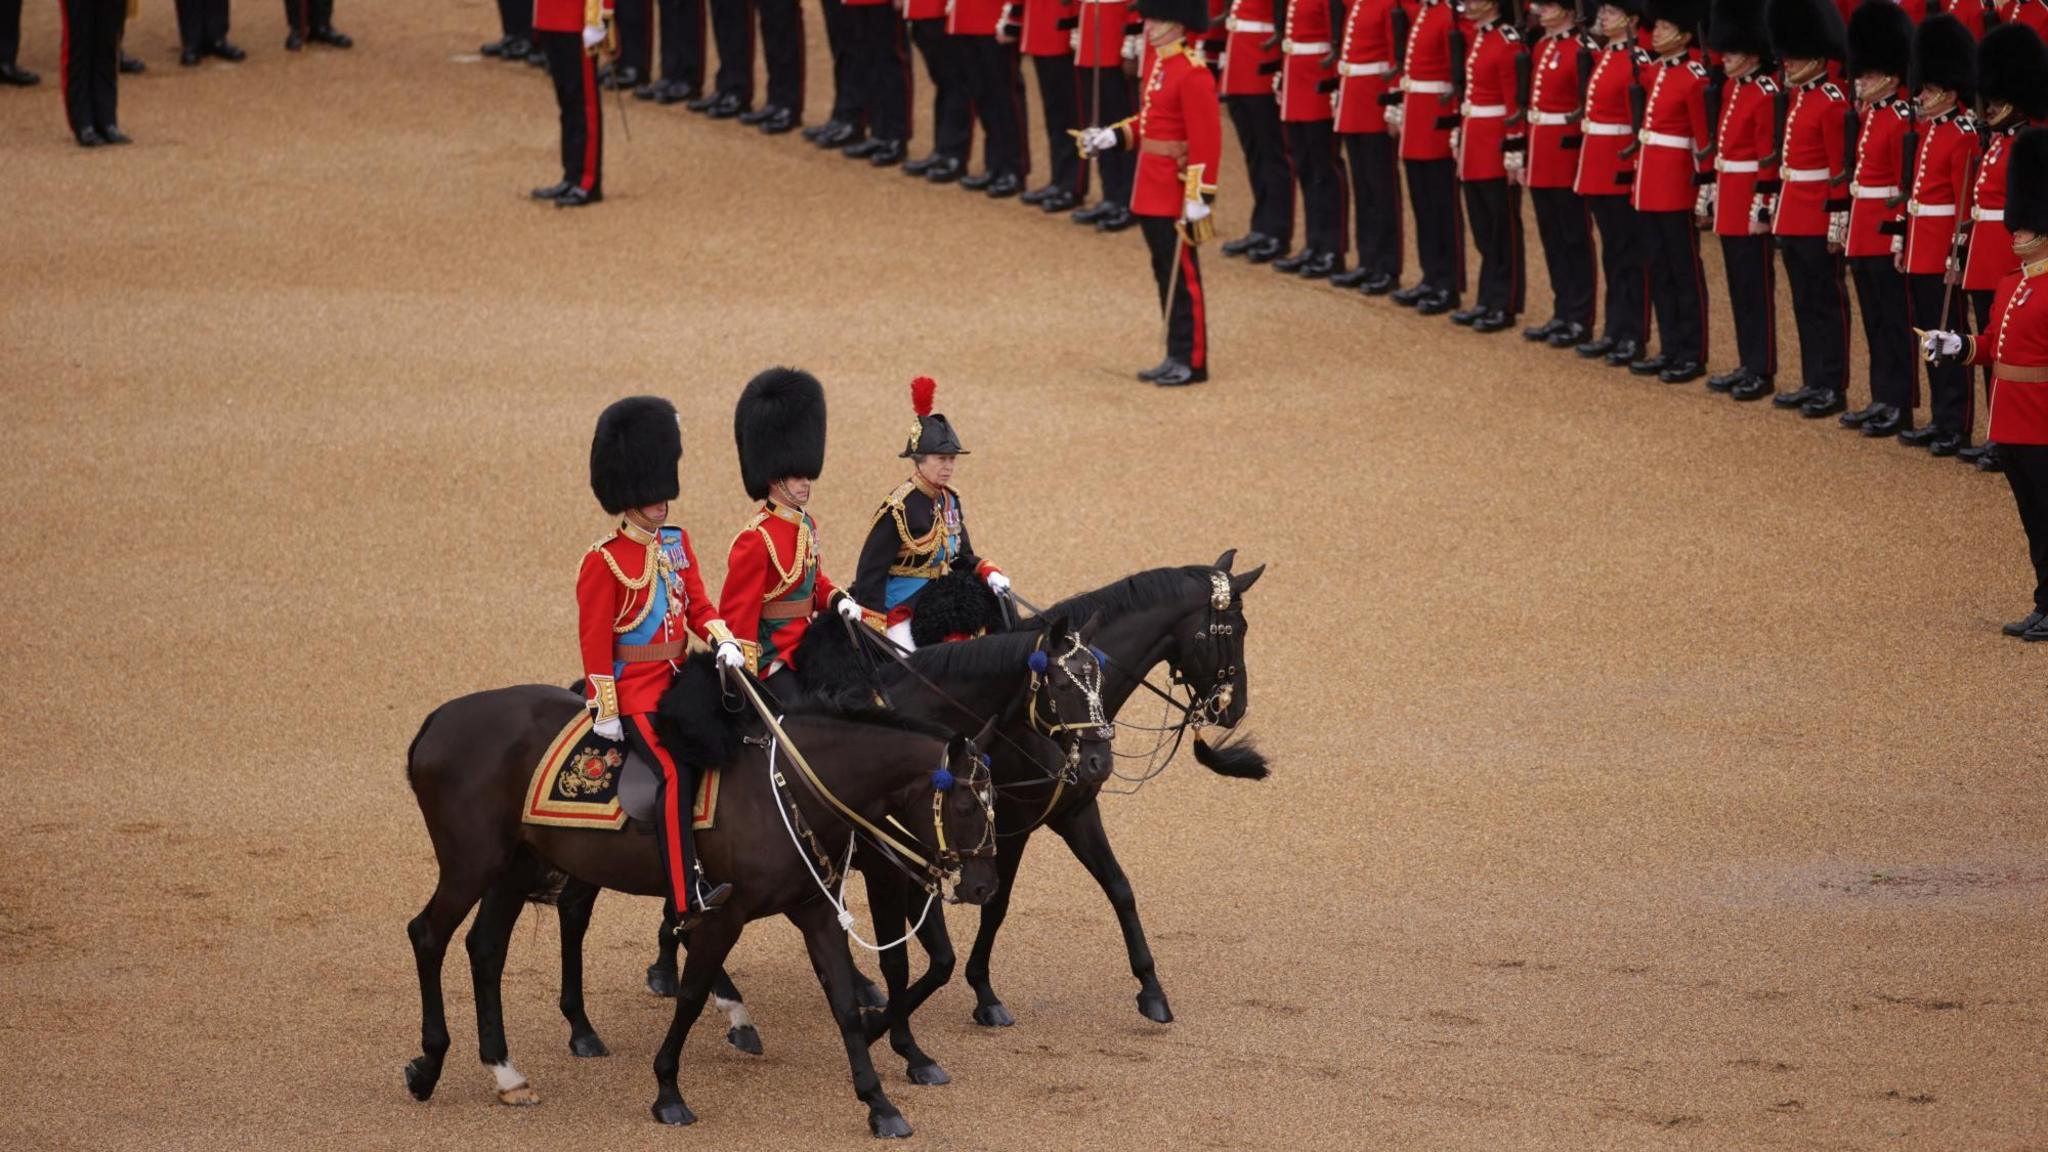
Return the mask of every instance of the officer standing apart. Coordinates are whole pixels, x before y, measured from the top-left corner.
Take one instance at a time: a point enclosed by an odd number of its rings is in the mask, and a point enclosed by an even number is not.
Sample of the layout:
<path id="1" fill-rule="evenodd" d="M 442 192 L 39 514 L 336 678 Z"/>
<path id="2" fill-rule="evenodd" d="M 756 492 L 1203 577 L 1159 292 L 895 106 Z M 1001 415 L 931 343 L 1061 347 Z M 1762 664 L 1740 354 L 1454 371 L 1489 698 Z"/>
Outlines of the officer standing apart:
<path id="1" fill-rule="evenodd" d="M 614 44 L 610 0 L 535 0 L 534 29 L 540 48 L 545 55 L 558 104 L 563 177 L 557 184 L 533 189 L 531 197 L 566 208 L 586 206 L 602 200 L 603 125 L 596 57 L 609 44 Z"/>
<path id="2" fill-rule="evenodd" d="M 1086 129 L 1079 140 L 1084 154 L 1093 156 L 1121 147 L 1139 153 L 1131 206 L 1146 240 L 1162 309 L 1167 315 L 1166 358 L 1138 377 L 1161 386 L 1182 386 L 1207 380 L 1206 294 L 1195 249 L 1213 235 L 1212 210 L 1220 161 L 1220 111 L 1213 75 L 1190 57 L 1185 45 L 1186 31 L 1206 29 L 1208 16 L 1205 0 L 1138 0 L 1153 61 L 1143 83 L 1139 114 L 1111 127 Z"/>
<path id="3" fill-rule="evenodd" d="M 132 140 L 118 127 L 117 114 L 119 48 L 126 19 L 126 0 L 61 0 L 64 25 L 62 74 L 67 121 L 80 147 L 128 144 Z"/>

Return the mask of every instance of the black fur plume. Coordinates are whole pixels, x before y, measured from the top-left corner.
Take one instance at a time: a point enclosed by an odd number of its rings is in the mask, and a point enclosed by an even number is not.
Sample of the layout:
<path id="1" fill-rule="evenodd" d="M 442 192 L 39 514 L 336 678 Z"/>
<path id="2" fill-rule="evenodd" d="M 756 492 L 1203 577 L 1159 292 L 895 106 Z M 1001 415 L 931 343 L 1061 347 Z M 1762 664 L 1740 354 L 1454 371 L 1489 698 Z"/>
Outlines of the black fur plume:
<path id="1" fill-rule="evenodd" d="M 737 757 L 754 721 L 752 710 L 742 705 L 743 711 L 727 711 L 721 677 L 710 654 L 700 653 L 688 657 L 671 686 L 664 693 L 651 722 L 666 749 L 678 762 L 693 767 L 709 767 L 730 763 Z"/>

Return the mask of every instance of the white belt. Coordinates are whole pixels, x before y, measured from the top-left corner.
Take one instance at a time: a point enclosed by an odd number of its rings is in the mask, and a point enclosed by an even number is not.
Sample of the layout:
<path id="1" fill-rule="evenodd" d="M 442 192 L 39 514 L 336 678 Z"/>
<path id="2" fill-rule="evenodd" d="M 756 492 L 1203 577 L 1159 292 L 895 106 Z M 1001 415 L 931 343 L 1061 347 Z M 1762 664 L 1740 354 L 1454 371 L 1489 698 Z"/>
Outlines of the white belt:
<path id="1" fill-rule="evenodd" d="M 1571 124 L 1571 113 L 1530 112 L 1529 121 L 1532 125 L 1541 126 L 1565 126 Z"/>
<path id="2" fill-rule="evenodd" d="M 1371 76 L 1388 74 L 1391 69 L 1390 62 L 1381 61 L 1377 62 L 1363 63 L 1340 62 L 1337 67 L 1340 76 L 1349 77 Z"/>
<path id="3" fill-rule="evenodd" d="M 1954 217 L 1957 213 L 1957 206 L 1953 204 L 1924 204 L 1917 201 L 1908 202 L 1907 209 L 1908 214 L 1918 217 Z"/>
<path id="4" fill-rule="evenodd" d="M 1613 124 L 1589 120 L 1585 120 L 1582 125 L 1583 133 L 1589 136 L 1627 136 L 1633 134 L 1634 130 L 1629 124 Z"/>
<path id="5" fill-rule="evenodd" d="M 1276 29 L 1276 25 L 1271 22 L 1265 22 L 1240 20 L 1233 17 L 1226 21 L 1226 31 L 1231 32 L 1255 33 L 1271 35 Z"/>
<path id="6" fill-rule="evenodd" d="M 1284 53 L 1290 55 L 1321 55 L 1328 54 L 1332 49 L 1331 42 L 1310 42 L 1302 43 L 1290 41 L 1284 41 L 1282 47 Z"/>
<path id="7" fill-rule="evenodd" d="M 1979 221 L 2003 222 L 2005 215 L 2005 209 L 1984 209 L 1973 206 L 1972 220 Z"/>
<path id="8" fill-rule="evenodd" d="M 1786 167 L 1781 169 L 1780 174 L 1782 182 L 1802 182 L 1827 181 L 1833 179 L 1833 173 L 1827 169 L 1802 169 Z"/>
<path id="9" fill-rule="evenodd" d="M 1726 174 L 1740 174 L 1755 173 L 1760 170 L 1760 162 L 1753 160 L 1725 160 L 1717 158 L 1715 162 L 1716 171 Z"/>
<path id="10" fill-rule="evenodd" d="M 1452 85 L 1447 81 L 1430 81 L 1412 80 L 1404 78 L 1401 84 L 1401 90 L 1408 93 L 1427 95 L 1448 95 L 1452 90 Z"/>
<path id="11" fill-rule="evenodd" d="M 1473 118 L 1491 118 L 1506 117 L 1508 108 L 1504 105 L 1473 105 L 1468 102 L 1461 107 L 1461 113 L 1464 117 Z"/>
<path id="12" fill-rule="evenodd" d="M 1889 186 L 1868 186 L 1851 183 L 1852 199 L 1888 199 L 1899 194 L 1899 187 L 1895 185 Z"/>
<path id="13" fill-rule="evenodd" d="M 1693 148 L 1693 141 L 1691 137 L 1644 130 L 1640 135 L 1641 142 L 1646 145 L 1685 149 L 1689 151 Z"/>

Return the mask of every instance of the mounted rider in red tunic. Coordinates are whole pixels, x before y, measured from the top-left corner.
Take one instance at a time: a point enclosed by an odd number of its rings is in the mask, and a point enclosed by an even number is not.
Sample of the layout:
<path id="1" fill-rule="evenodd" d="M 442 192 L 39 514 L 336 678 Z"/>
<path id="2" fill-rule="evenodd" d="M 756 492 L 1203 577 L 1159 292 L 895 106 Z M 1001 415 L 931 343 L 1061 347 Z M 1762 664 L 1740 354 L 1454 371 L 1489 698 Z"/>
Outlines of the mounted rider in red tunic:
<path id="1" fill-rule="evenodd" d="M 810 373 L 775 367 L 756 376 L 745 388 L 735 411 L 735 433 L 743 480 L 749 497 L 765 502 L 733 540 L 719 606 L 742 651 L 746 667 L 776 694 L 788 697 L 801 679 L 793 657 L 816 613 L 829 610 L 856 624 L 868 618 L 856 601 L 836 587 L 819 565 L 818 525 L 804 509 L 823 464 L 826 441 L 826 405 L 821 385 Z M 879 616 L 867 621 L 880 629 Z"/>
<path id="2" fill-rule="evenodd" d="M 691 635 L 715 647 L 721 666 L 740 667 L 745 657 L 705 591 L 688 534 L 667 522 L 671 502 L 679 495 L 678 468 L 683 451 L 676 409 L 665 399 L 644 396 L 619 400 L 600 414 L 590 453 L 591 488 L 605 511 L 619 519 L 616 530 L 587 550 L 578 575 L 579 641 L 594 731 L 601 738 L 624 743 L 657 768 L 661 780 L 656 808 L 660 853 L 679 916 L 676 930 L 683 931 L 730 896 L 730 884 L 707 886 L 696 857 L 689 814 L 683 808 L 692 778 L 667 752 L 649 720 L 685 656 Z"/>
<path id="3" fill-rule="evenodd" d="M 911 384 L 915 420 L 901 457 L 912 460 L 914 473 L 891 493 L 874 516 L 861 552 L 853 591 L 856 599 L 885 611 L 888 635 L 905 650 L 977 634 L 1001 619 L 998 598 L 1008 593 L 1009 581 L 999 569 L 974 554 L 959 496 L 949 485 L 958 456 L 968 454 L 945 415 L 932 413 L 936 384 L 930 377 L 918 377 Z"/>

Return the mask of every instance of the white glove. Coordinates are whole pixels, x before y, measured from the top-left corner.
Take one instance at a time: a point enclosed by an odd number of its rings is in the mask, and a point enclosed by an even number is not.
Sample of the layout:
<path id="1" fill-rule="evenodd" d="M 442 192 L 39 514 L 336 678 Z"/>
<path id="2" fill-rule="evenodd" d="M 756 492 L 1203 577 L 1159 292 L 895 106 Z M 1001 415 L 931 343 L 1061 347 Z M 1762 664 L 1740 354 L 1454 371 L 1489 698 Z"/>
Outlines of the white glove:
<path id="1" fill-rule="evenodd" d="M 1384 118 L 1390 133 L 1398 135 L 1402 128 L 1404 119 L 1404 110 L 1398 105 L 1387 108 Z"/>
<path id="2" fill-rule="evenodd" d="M 1078 54 L 1081 43 L 1081 31 L 1077 28 L 1070 33 L 1070 51 Z"/>
<path id="3" fill-rule="evenodd" d="M 1079 142 L 1084 156 L 1092 157 L 1116 148 L 1119 142 L 1118 134 L 1112 129 L 1099 127 L 1090 127 L 1082 131 Z"/>
<path id="4" fill-rule="evenodd" d="M 1121 55 L 1124 60 L 1134 61 L 1140 59 L 1143 45 L 1142 37 L 1135 35 L 1127 35 L 1124 39 L 1122 44 Z"/>
<path id="5" fill-rule="evenodd" d="M 1524 171 L 1526 166 L 1526 154 L 1522 151 L 1508 151 L 1503 154 L 1503 166 L 1506 173 L 1511 177 L 1518 175 Z"/>
<path id="6" fill-rule="evenodd" d="M 1211 209 L 1206 202 L 1199 200 L 1186 200 L 1184 204 L 1183 219 L 1192 224 L 1207 218 L 1211 215 Z M 992 575 L 989 586 L 994 590 L 994 581 L 1000 575 Z M 1004 579 L 1003 584 L 1006 589 L 1009 583 Z"/>
<path id="7" fill-rule="evenodd" d="M 1716 185 L 1709 184 L 1700 186 L 1697 194 L 1694 215 L 1703 219 L 1711 219 L 1714 215 L 1714 211 L 1717 198 L 1717 190 Z"/>
<path id="8" fill-rule="evenodd" d="M 623 731 L 620 717 L 614 717 L 594 721 L 593 728 L 594 733 L 604 739 L 614 742 L 619 742 L 623 740 Z"/>
<path id="9" fill-rule="evenodd" d="M 1848 229 L 1848 211 L 1835 211 L 1829 213 L 1827 240 L 1828 246 L 1839 249 L 1845 245 Z"/>
<path id="10" fill-rule="evenodd" d="M 858 624 L 863 621 L 863 611 L 860 605 L 849 596 L 841 598 L 837 603 L 836 610 L 842 619 L 850 623 Z"/>
<path id="11" fill-rule="evenodd" d="M 990 591 L 999 596 L 1004 596 L 1009 593 L 1011 586 L 1010 580 L 1002 573 L 998 571 L 991 571 L 984 582 Z M 1207 208 L 1204 204 L 1202 215 L 1207 216 Z"/>
<path id="12" fill-rule="evenodd" d="M 1921 345 L 1926 358 L 1931 362 L 1941 359 L 1957 357 L 1963 350 L 1963 338 L 1955 333 L 1943 330 L 1933 330 L 1923 333 Z"/>
<path id="13" fill-rule="evenodd" d="M 737 643 L 730 641 L 725 641 L 718 644 L 714 653 L 714 658 L 718 667 L 723 670 L 739 670 L 745 668 L 745 658 L 743 652 Z"/>
<path id="14" fill-rule="evenodd" d="M 1748 231 L 1750 235 L 1765 235 L 1771 231 L 1771 219 L 1774 213 L 1774 202 L 1771 194 L 1757 193 L 1753 197 L 1748 219 Z"/>
<path id="15" fill-rule="evenodd" d="M 604 27 L 600 24 L 583 26 L 582 35 L 582 44 L 585 49 L 595 48 L 602 44 L 606 35 Z"/>

